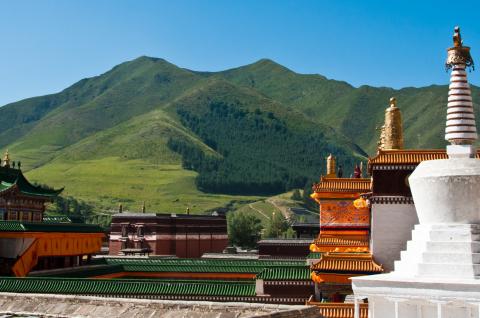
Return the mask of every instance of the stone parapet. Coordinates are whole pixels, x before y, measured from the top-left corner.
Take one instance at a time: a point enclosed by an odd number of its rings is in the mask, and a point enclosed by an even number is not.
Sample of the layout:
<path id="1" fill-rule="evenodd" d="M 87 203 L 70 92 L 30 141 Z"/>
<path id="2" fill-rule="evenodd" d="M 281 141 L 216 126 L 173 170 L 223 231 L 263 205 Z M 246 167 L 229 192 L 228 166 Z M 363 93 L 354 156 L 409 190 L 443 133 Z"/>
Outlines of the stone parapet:
<path id="1" fill-rule="evenodd" d="M 84 296 L 24 294 L 12 293 L 0 293 L 0 313 L 19 313 L 49 317 L 93 317 L 97 318 L 126 317 L 130 318 L 137 317 L 166 317 L 225 318 L 245 318 L 249 317 L 264 318 L 292 318 L 296 317 L 311 318 L 321 318 L 318 308 L 309 306 L 299 306 L 241 303 L 190 302 L 186 301 L 176 301 L 137 299 L 108 298 Z"/>

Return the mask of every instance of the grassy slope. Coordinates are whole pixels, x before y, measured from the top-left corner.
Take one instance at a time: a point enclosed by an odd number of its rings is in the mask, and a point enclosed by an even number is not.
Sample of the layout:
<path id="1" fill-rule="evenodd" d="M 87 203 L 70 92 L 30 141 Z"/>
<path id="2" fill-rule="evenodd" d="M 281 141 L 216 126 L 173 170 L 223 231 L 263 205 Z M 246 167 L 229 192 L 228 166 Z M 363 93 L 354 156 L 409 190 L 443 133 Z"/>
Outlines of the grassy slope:
<path id="1" fill-rule="evenodd" d="M 289 191 L 278 195 L 266 198 L 243 205 L 236 210 L 236 212 L 252 215 L 260 219 L 264 228 L 267 228 L 271 221 L 272 215 L 274 213 L 283 213 L 278 209 L 288 210 L 291 208 L 303 208 L 302 202 L 292 200 L 291 198 L 293 191 Z M 290 220 L 300 222 L 318 222 L 319 219 L 318 214 L 311 212 L 306 212 L 306 215 L 290 215 Z M 275 206 L 271 203 L 275 201 Z"/>
<path id="2" fill-rule="evenodd" d="M 200 78 L 191 72 L 179 68 L 161 59 L 142 57 L 133 61 L 124 63 L 101 75 L 90 79 L 83 80 L 73 85 L 59 94 L 49 96 L 49 104 L 61 99 L 58 105 L 41 116 L 37 121 L 24 125 L 17 122 L 13 125 L 6 125 L 0 128 L 0 138 L 3 142 L 7 141 L 12 152 L 19 154 L 26 168 L 38 167 L 56 157 L 59 151 L 103 130 L 111 128 L 135 117 L 149 112 L 175 99 L 187 89 L 197 83 Z M 12 109 L 18 109 L 18 112 L 34 112 L 33 107 L 27 109 L 30 104 L 37 105 L 33 102 L 24 104 L 11 104 L 0 108 L 0 117 L 16 118 L 10 113 Z M 9 138 L 12 130 L 19 131 L 16 138 Z"/>
<path id="3" fill-rule="evenodd" d="M 154 164 L 141 160 L 125 160 L 118 158 L 101 158 L 103 159 L 66 162 L 56 162 L 34 170 L 26 175 L 33 180 L 41 180 L 58 187 L 66 185 L 65 194 L 81 198 L 96 205 L 100 211 L 115 209 L 121 202 L 126 210 L 137 212 L 141 211 L 142 201 L 146 202 L 147 211 L 183 213 L 188 206 L 192 213 L 199 213 L 209 209 L 223 206 L 233 200 L 258 200 L 260 197 L 249 197 L 207 194 L 196 190 L 194 180 L 196 173 L 182 169 L 179 164 Z"/>

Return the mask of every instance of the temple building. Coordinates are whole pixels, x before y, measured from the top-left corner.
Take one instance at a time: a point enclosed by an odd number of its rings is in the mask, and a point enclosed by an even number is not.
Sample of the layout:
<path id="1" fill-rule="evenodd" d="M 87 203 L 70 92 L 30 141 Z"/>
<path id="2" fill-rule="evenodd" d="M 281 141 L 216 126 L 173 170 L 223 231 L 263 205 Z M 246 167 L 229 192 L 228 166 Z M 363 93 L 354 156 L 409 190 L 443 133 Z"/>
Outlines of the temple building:
<path id="1" fill-rule="evenodd" d="M 26 276 L 32 271 L 77 266 L 87 262 L 92 256 L 100 251 L 104 235 L 103 231 L 99 226 L 88 224 L 73 224 L 67 218 L 60 219 L 44 216 L 46 203 L 53 201 L 63 189 L 57 190 L 52 190 L 33 185 L 22 174 L 20 161 L 17 165 L 10 161 L 10 156 L 7 150 L 0 167 L 0 275 Z"/>
<path id="2" fill-rule="evenodd" d="M 224 214 L 201 215 L 179 214 L 130 213 L 121 212 L 112 216 L 109 246 L 109 255 L 143 254 L 164 255 L 172 255 L 183 258 L 199 258 L 205 253 L 220 253 L 228 246 L 227 222 Z"/>
<path id="3" fill-rule="evenodd" d="M 356 166 L 354 173 L 355 178 L 338 178 L 335 169 L 335 158 L 330 154 L 327 159 L 327 176 L 321 178 L 319 183 L 314 185 L 314 192 L 311 197 L 319 203 L 320 209 L 320 233 L 311 245 L 310 249 L 312 253 L 311 260 L 312 279 L 316 285 L 316 297 L 319 301 L 324 299 L 334 302 L 343 302 L 345 297 L 352 294 L 351 284 L 349 278 L 355 276 L 378 273 L 383 271 L 382 267 L 375 262 L 369 249 L 370 229 L 370 211 L 368 205 L 364 204 L 359 206 L 357 200 L 361 195 L 370 191 L 371 180 L 367 178 L 361 178 L 362 173 L 360 164 Z"/>
<path id="4" fill-rule="evenodd" d="M 21 163 L 18 161 L 18 168 L 15 167 L 15 162 L 11 162 L 8 149 L 0 166 L 0 220 L 35 222 L 42 222 L 44 215 L 46 203 L 51 202 L 55 197 L 61 193 L 63 189 L 55 190 L 47 189 L 33 185 L 26 179 L 21 170 Z"/>

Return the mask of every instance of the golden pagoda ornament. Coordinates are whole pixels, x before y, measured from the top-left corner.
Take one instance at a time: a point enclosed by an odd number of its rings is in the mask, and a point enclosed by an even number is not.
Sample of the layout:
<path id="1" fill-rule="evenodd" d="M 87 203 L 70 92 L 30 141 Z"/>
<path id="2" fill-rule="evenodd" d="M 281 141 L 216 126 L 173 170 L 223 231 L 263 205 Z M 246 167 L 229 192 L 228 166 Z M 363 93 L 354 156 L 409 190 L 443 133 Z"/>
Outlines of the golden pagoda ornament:
<path id="1" fill-rule="evenodd" d="M 2 167 L 5 167 L 10 168 L 10 158 L 8 149 L 7 149 L 4 155 L 3 161 L 2 163 Z"/>
<path id="2" fill-rule="evenodd" d="M 385 111 L 385 122 L 383 127 L 381 133 L 379 148 L 383 150 L 402 149 L 404 148 L 403 132 L 401 111 L 396 105 L 396 98 L 392 97 L 390 100 L 390 105 Z"/>

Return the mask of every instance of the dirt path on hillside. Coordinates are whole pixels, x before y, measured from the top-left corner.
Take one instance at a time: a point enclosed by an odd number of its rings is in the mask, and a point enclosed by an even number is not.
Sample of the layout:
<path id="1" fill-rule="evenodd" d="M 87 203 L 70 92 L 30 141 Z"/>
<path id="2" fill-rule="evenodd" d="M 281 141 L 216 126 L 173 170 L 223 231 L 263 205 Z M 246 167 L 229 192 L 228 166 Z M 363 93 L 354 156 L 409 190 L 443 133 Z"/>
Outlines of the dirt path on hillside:
<path id="1" fill-rule="evenodd" d="M 271 198 L 266 199 L 266 203 L 267 202 L 272 205 L 278 210 L 282 213 L 282 214 L 287 220 L 290 219 L 291 215 L 291 213 L 288 207 L 280 205 L 278 203 L 283 201 L 280 199 L 276 199 L 271 197 Z"/>
<path id="2" fill-rule="evenodd" d="M 267 219 L 270 220 L 272 219 L 262 211 L 254 207 L 252 203 L 251 203 L 247 205 L 250 206 L 248 207 L 256 211 Z"/>

